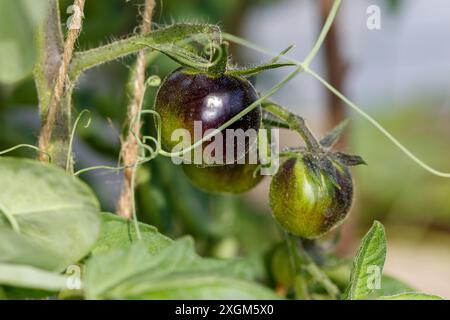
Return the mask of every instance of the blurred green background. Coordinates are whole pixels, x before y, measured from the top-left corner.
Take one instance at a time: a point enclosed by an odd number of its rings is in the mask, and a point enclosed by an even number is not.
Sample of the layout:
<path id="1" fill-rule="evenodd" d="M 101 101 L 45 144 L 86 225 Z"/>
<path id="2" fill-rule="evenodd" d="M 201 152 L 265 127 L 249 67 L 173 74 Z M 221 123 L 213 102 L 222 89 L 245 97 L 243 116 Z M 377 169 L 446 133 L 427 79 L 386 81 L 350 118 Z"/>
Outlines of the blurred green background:
<path id="1" fill-rule="evenodd" d="M 422 49 L 422 42 L 427 44 L 426 51 L 416 51 L 400 46 L 403 36 L 413 31 L 404 26 L 416 25 L 410 21 L 425 2 L 434 13 L 450 7 L 450 2 L 436 0 L 394 1 L 371 1 L 348 0 L 343 7 L 336 27 L 338 32 L 336 47 L 349 68 L 342 80 L 344 92 L 359 102 L 395 136 L 420 157 L 437 168 L 450 171 L 450 77 L 450 49 L 439 47 L 445 35 L 445 26 L 450 26 L 450 17 L 425 20 L 429 29 L 435 23 L 440 35 L 426 30 L 416 35 L 414 44 Z M 339 252 L 343 255 L 352 255 L 361 236 L 375 218 L 386 224 L 389 244 L 386 270 L 424 291 L 450 297 L 450 182 L 432 175 L 419 168 L 365 121 L 348 112 L 353 120 L 345 143 L 340 146 L 353 153 L 363 156 L 370 166 L 354 169 L 357 198 L 351 217 L 343 231 Z M 137 195 L 139 219 L 156 226 L 165 234 L 175 237 L 189 233 L 196 238 L 200 252 L 220 257 L 249 256 L 260 262 L 283 237 L 271 218 L 267 202 L 268 179 L 252 192 L 240 197 L 208 195 L 192 187 L 179 168 L 166 159 L 158 159 L 140 168 Z M 163 25 L 181 21 L 219 23 L 226 31 L 259 43 L 277 52 L 292 43 L 298 46 L 294 58 L 301 59 L 310 48 L 320 25 L 320 1 L 299 0 L 159 0 L 154 19 L 156 24 Z M 75 91 L 74 107 L 78 112 L 83 109 L 91 110 L 94 120 L 88 129 L 79 129 L 75 145 L 77 169 L 100 164 L 117 164 L 123 122 L 127 103 L 126 82 L 135 57 L 129 57 L 90 71 L 80 79 Z M 0 150 L 22 143 L 35 144 L 39 130 L 39 123 L 36 92 L 32 78 L 28 78 L 13 85 L 0 85 Z M 98 0 L 86 2 L 84 29 L 78 41 L 78 49 L 85 49 L 132 34 L 135 30 L 141 1 Z M 316 132 L 323 133 L 335 120 L 327 110 L 327 92 L 301 77 L 276 94 L 276 99 L 308 118 Z M 105 211 L 114 211 L 120 189 L 121 173 L 101 171 L 87 174 L 82 177 L 97 191 Z M 379 5 L 387 21 L 377 35 L 365 41 L 365 8 L 373 2 Z M 147 74 L 163 77 L 177 66 L 168 59 L 159 55 L 147 70 Z M 265 57 L 232 45 L 235 63 L 249 64 L 263 61 Z M 275 83 L 285 73 L 281 71 L 268 74 L 254 80 L 261 90 Z M 324 74 L 330 60 L 321 54 L 314 65 Z M 294 135 L 283 134 L 283 145 L 295 145 L 300 143 Z M 378 47 L 377 59 L 360 48 L 370 48 L 370 41 Z M 152 106 L 156 89 L 150 89 L 146 99 L 146 107 Z M 62 0 L 61 14 L 63 22 L 68 16 L 64 11 L 73 1 Z M 35 155 L 29 151 L 17 151 L 13 155 L 31 157 Z M 396 77 L 400 84 L 394 93 L 390 81 Z M 402 55 L 418 57 L 405 65 Z M 262 272 L 261 263 L 254 264 L 256 272 Z M 416 80 L 410 83 L 404 76 Z"/>

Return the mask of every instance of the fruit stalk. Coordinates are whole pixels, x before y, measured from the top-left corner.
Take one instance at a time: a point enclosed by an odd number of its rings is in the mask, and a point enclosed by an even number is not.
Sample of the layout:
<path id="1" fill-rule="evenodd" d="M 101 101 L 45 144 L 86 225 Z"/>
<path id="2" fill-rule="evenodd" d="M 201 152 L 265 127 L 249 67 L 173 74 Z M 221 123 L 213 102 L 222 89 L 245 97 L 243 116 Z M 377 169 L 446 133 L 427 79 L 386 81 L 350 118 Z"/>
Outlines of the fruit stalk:
<path id="1" fill-rule="evenodd" d="M 310 296 L 307 290 L 307 286 L 304 282 L 306 273 L 316 281 L 322 285 L 332 299 L 338 299 L 340 292 L 337 287 L 312 259 L 306 251 L 304 250 L 303 245 L 298 245 L 298 241 L 302 243 L 303 239 L 286 232 L 286 239 L 291 259 L 291 264 L 293 264 L 296 277 L 295 284 L 296 295 L 297 299 Z"/>
<path id="2" fill-rule="evenodd" d="M 318 141 L 307 125 L 305 120 L 300 116 L 296 115 L 292 113 L 287 109 L 277 104 L 270 102 L 262 102 L 262 107 L 267 111 L 284 121 L 288 124 L 290 129 L 297 131 L 303 139 L 307 147 L 311 151 L 320 151 L 320 145 Z"/>
<path id="3" fill-rule="evenodd" d="M 303 262 L 301 257 L 297 248 L 297 244 L 296 239 L 294 236 L 287 232 L 285 232 L 285 236 L 289 255 L 292 272 L 295 276 L 294 277 L 294 282 L 295 298 L 299 300 L 310 300 L 309 292 L 308 291 L 304 269 L 302 267 Z"/>
<path id="4" fill-rule="evenodd" d="M 131 82 L 132 90 L 132 97 L 128 107 L 128 113 L 127 120 L 129 128 L 126 140 L 122 143 L 121 155 L 125 167 L 127 167 L 124 171 L 124 178 L 121 195 L 117 205 L 117 211 L 119 215 L 127 218 L 131 218 L 133 214 L 134 198 L 133 194 L 134 188 L 134 180 L 133 176 L 137 173 L 135 165 L 138 161 L 139 151 L 139 145 L 137 140 L 133 133 L 140 135 L 141 127 L 140 115 L 145 91 L 145 72 L 147 65 L 147 55 L 146 50 L 141 50 L 138 55 L 135 69 L 133 73 Z M 141 34 L 144 35 L 151 32 L 152 17 L 155 4 L 155 0 L 146 0 L 144 11 L 142 16 L 143 20 L 141 27 Z"/>

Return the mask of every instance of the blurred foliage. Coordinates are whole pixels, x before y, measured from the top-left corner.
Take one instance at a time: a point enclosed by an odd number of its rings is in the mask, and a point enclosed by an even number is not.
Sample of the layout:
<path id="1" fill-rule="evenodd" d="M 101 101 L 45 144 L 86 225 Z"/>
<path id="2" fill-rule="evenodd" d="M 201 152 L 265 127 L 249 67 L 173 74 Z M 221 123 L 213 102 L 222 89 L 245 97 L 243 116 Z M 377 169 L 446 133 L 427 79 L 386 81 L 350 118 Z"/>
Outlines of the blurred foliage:
<path id="1" fill-rule="evenodd" d="M 424 227 L 428 225 L 435 226 L 450 226 L 450 182 L 430 174 L 419 167 L 388 141 L 375 129 L 368 125 L 365 121 L 355 117 L 355 121 L 352 134 L 353 143 L 352 150 L 364 157 L 369 167 L 357 169 L 358 200 L 361 204 L 360 209 L 364 220 L 367 224 L 375 218 L 384 218 L 393 223 L 397 222 L 402 224 L 415 223 Z M 435 107 L 431 113 L 428 107 L 410 105 L 412 106 L 394 107 L 374 115 L 386 128 L 420 158 L 437 168 L 448 169 L 450 154 L 449 144 L 450 130 L 448 120 L 450 116 L 448 109 Z"/>
<path id="2" fill-rule="evenodd" d="M 0 83 L 13 83 L 22 79 L 31 73 L 36 55 L 36 49 L 33 44 L 33 31 L 36 27 L 36 24 L 45 17 L 45 13 L 47 9 L 47 1 L 32 1 L 19 0 L 15 1 L 2 1 L 0 4 Z"/>
<path id="3" fill-rule="evenodd" d="M 400 0 L 386 0 L 390 9 L 393 11 L 398 11 L 402 1 Z"/>

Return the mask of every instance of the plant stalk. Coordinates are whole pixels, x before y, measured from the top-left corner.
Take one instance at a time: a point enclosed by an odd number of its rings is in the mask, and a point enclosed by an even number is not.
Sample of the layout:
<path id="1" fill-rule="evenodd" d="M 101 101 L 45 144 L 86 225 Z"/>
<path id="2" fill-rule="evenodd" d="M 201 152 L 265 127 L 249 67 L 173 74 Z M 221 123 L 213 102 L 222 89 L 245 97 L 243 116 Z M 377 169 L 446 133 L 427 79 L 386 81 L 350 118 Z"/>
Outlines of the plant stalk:
<path id="1" fill-rule="evenodd" d="M 139 154 L 139 144 L 135 136 L 140 134 L 142 124 L 140 120 L 140 116 L 145 92 L 145 73 L 147 65 L 147 55 L 146 50 L 141 50 L 138 54 L 136 65 L 131 78 L 132 97 L 128 107 L 128 112 L 127 121 L 129 128 L 127 136 L 122 145 L 121 154 L 125 168 L 124 173 L 124 179 L 122 187 L 122 191 L 117 206 L 117 210 L 118 214 L 129 219 L 135 214 L 134 200 L 134 177 L 136 173 Z M 141 35 L 148 35 L 151 31 L 151 25 L 153 12 L 155 5 L 155 0 L 146 0 L 143 15 L 143 21 L 141 27 Z"/>
<path id="2" fill-rule="evenodd" d="M 263 116 L 262 120 L 263 124 L 269 127 L 281 128 L 286 129 L 290 129 L 290 126 L 287 122 L 282 120 L 266 110 L 263 110 Z"/>
<path id="3" fill-rule="evenodd" d="M 183 30 L 186 25 L 174 25 L 170 35 L 167 34 L 165 29 L 156 30 L 151 33 L 137 35 L 102 46 L 92 49 L 75 53 L 73 60 L 70 67 L 69 77 L 73 82 L 83 72 L 91 68 L 113 61 L 156 45 L 160 46 L 164 44 L 170 46 L 179 42 L 183 43 L 187 38 L 192 37 L 193 33 L 200 34 L 207 34 L 211 35 L 211 41 L 215 43 L 220 43 L 220 30 L 217 26 L 211 25 L 190 25 L 189 31 Z"/>
<path id="4" fill-rule="evenodd" d="M 38 95 L 40 116 L 43 120 L 47 113 L 51 98 L 52 89 L 54 86 L 56 76 L 60 67 L 62 54 L 64 49 L 64 45 L 59 12 L 59 1 L 55 0 L 51 0 L 48 7 L 47 17 L 37 26 L 35 39 L 37 50 L 37 61 L 34 67 L 33 72 Z"/>
<path id="5" fill-rule="evenodd" d="M 285 231 L 286 242 L 289 254 L 290 260 L 291 269 L 294 276 L 294 282 L 295 298 L 299 300 L 310 300 L 310 295 L 309 295 L 305 273 L 302 267 L 303 262 L 301 257 L 298 252 L 296 240 L 294 236 L 286 232 Z"/>
<path id="6" fill-rule="evenodd" d="M 286 239 L 293 268 L 296 279 L 300 277 L 302 281 L 301 287 L 297 287 L 298 281 L 295 284 L 296 296 L 300 294 L 300 297 L 309 297 L 307 290 L 307 284 L 305 280 L 305 272 L 314 280 L 321 284 L 333 300 L 334 299 L 339 299 L 340 291 L 337 287 L 320 268 L 313 260 L 305 250 L 302 245 L 298 245 L 297 239 L 293 234 L 286 233 Z"/>
<path id="7" fill-rule="evenodd" d="M 318 141 L 307 125 L 305 120 L 300 116 L 296 115 L 291 112 L 286 108 L 277 104 L 268 101 L 262 102 L 262 107 L 267 111 L 279 118 L 288 124 L 290 129 L 297 131 L 303 139 L 309 151 L 320 151 L 321 149 L 320 145 Z"/>
<path id="8" fill-rule="evenodd" d="M 41 117 L 42 125 L 39 138 L 39 148 L 42 152 L 39 157 L 40 161 L 47 162 L 48 158 L 43 152 L 50 154 L 54 164 L 64 168 L 69 161 L 67 157 L 70 138 L 71 118 L 71 97 L 73 89 L 73 85 L 67 80 L 70 63 L 74 52 L 75 44 L 81 29 L 81 22 L 84 9 L 85 0 L 74 0 L 74 6 L 78 8 L 76 14 L 82 15 L 73 18 L 80 20 L 80 26 L 71 27 L 67 35 L 62 55 L 59 55 L 60 59 L 59 67 L 55 77 L 51 76 L 48 78 L 54 78 L 54 83 L 51 91 L 47 90 L 51 87 L 45 87 L 45 83 L 41 80 L 37 80 L 38 92 L 40 91 L 40 99 L 46 104 L 41 107 Z M 40 48 L 46 51 L 40 54 L 44 56 L 53 54 L 52 48 L 58 45 L 54 43 L 44 42 L 45 46 Z M 55 11 L 49 18 L 53 20 L 60 13 Z M 61 33 L 60 31 L 48 30 L 53 34 Z M 47 27 L 52 25 L 52 22 L 48 22 Z M 72 165 L 69 171 L 73 171 Z M 48 32 L 46 27 L 44 33 Z M 60 21 L 58 16 L 56 21 Z"/>

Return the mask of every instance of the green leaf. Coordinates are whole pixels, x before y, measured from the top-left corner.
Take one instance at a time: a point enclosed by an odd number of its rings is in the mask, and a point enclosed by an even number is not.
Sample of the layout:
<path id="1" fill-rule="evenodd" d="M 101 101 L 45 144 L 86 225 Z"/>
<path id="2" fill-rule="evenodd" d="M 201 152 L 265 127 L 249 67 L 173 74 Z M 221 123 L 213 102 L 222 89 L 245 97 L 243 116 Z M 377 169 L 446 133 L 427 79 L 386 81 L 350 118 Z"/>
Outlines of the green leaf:
<path id="1" fill-rule="evenodd" d="M 397 279 L 387 275 L 383 275 L 382 278 L 381 284 L 381 288 L 380 290 L 376 292 L 378 296 L 388 296 L 400 294 L 402 293 L 413 292 L 416 290 L 407 284 Z"/>
<path id="2" fill-rule="evenodd" d="M 208 273 L 202 274 L 185 272 L 185 273 L 171 275 L 166 277 L 153 279 L 150 277 L 144 277 L 140 279 L 144 283 L 135 282 L 128 286 L 126 299 L 156 299 L 185 300 L 263 300 L 281 299 L 275 293 L 255 283 L 225 276 L 208 275 Z"/>
<path id="3" fill-rule="evenodd" d="M 7 83 L 14 83 L 26 77 L 31 73 L 36 57 L 36 51 L 33 39 L 33 34 L 37 23 L 42 19 L 44 19 L 48 4 L 48 1 L 23 0 L 4 0 L 0 2 L 0 82 Z"/>
<path id="4" fill-rule="evenodd" d="M 290 45 L 285 49 L 280 52 L 277 56 L 270 61 L 271 64 L 276 63 L 282 59 L 284 55 L 285 55 L 295 47 L 295 45 Z"/>
<path id="5" fill-rule="evenodd" d="M 0 285 L 0 300 L 6 300 L 8 297 L 4 289 L 4 287 L 3 289 Z"/>
<path id="6" fill-rule="evenodd" d="M 242 69 L 232 69 L 226 72 L 228 74 L 236 76 L 243 76 L 248 77 L 253 76 L 265 71 L 275 69 L 291 66 L 296 66 L 296 64 L 294 63 L 268 63 L 270 64 L 265 64 L 253 67 Z"/>
<path id="7" fill-rule="evenodd" d="M 53 296 L 57 293 L 57 289 L 52 291 L 40 289 L 32 289 L 19 287 L 3 286 L 4 295 L 4 299 L 13 300 L 31 300 L 29 299 L 38 300 L 47 299 Z M 1 296 L 0 299 L 1 301 Z"/>
<path id="8" fill-rule="evenodd" d="M 283 57 L 286 54 L 293 48 L 296 46 L 291 45 L 279 53 L 279 55 L 272 59 L 268 62 L 254 67 L 245 68 L 241 69 L 231 69 L 226 73 L 237 76 L 244 76 L 248 77 L 253 76 L 265 71 L 284 67 L 291 66 L 297 66 L 297 63 L 290 62 L 280 63 L 279 62 Z"/>
<path id="9" fill-rule="evenodd" d="M 367 164 L 361 156 L 355 155 L 351 155 L 340 152 L 334 152 L 332 157 L 342 164 L 346 166 L 350 166 L 367 165 Z"/>
<path id="10" fill-rule="evenodd" d="M 158 263 L 158 259 L 154 259 L 144 242 L 138 242 L 125 249 L 120 249 L 112 250 L 102 254 L 98 254 L 92 257 L 87 261 L 86 268 L 85 290 L 89 299 L 99 299 L 108 295 L 111 290 L 122 283 L 127 281 L 131 277 L 142 272 L 145 272 L 157 267 Z"/>
<path id="11" fill-rule="evenodd" d="M 320 143 L 323 147 L 330 148 L 337 142 L 339 138 L 347 127 L 349 123 L 349 119 L 346 119 L 339 124 L 322 138 L 320 142 Z"/>
<path id="12" fill-rule="evenodd" d="M 334 256 L 330 256 L 326 255 L 326 264 L 322 267 L 326 273 L 329 278 L 339 286 L 342 290 L 346 289 L 349 283 L 350 277 L 351 272 L 352 262 L 346 259 L 338 258 Z M 388 275 L 382 275 L 381 284 L 381 289 L 376 291 L 376 296 L 388 296 L 403 293 L 416 291 L 414 288 L 400 280 Z"/>
<path id="13" fill-rule="evenodd" d="M 0 184 L 2 188 L 0 195 L 0 263 L 28 265 L 38 268 L 51 271 L 62 271 L 69 265 L 75 263 L 88 254 L 97 239 L 100 227 L 99 206 L 98 202 L 91 190 L 81 181 L 56 167 L 25 159 L 1 158 L 0 163 Z M 14 230 L 13 226 L 19 227 L 20 231 Z"/>
<path id="14" fill-rule="evenodd" d="M 166 298 L 179 299 L 234 299 L 241 298 L 252 299 L 277 298 L 275 294 L 257 284 L 248 281 L 251 273 L 246 262 L 241 260 L 220 260 L 200 258 L 195 252 L 192 239 L 189 238 L 175 241 L 172 245 L 157 253 L 151 253 L 146 244 L 140 241 L 125 249 L 114 250 L 94 256 L 88 260 L 86 267 L 86 276 L 85 287 L 88 299 L 162 299 Z"/>
<path id="15" fill-rule="evenodd" d="M 382 300 L 444 300 L 443 298 L 435 295 L 426 294 L 422 293 L 401 293 L 403 294 L 399 294 L 390 296 L 383 296 L 378 299 Z"/>
<path id="16" fill-rule="evenodd" d="M 386 240 L 384 226 L 376 220 L 373 225 L 362 241 L 353 263 L 353 267 L 350 279 L 350 282 L 346 292 L 346 298 L 350 300 L 354 300 L 366 298 L 373 293 L 376 287 L 376 282 L 381 279 L 383 269 L 386 255 Z"/>
<path id="17" fill-rule="evenodd" d="M 103 253 L 112 249 L 125 248 L 129 247 L 138 240 L 137 237 L 133 222 L 129 220 L 110 213 L 102 213 L 101 216 L 102 221 L 100 231 L 100 235 L 92 250 L 93 254 Z M 139 223 L 139 226 L 143 242 L 146 244 L 148 249 L 153 253 L 158 252 L 172 243 L 172 240 L 159 233 L 155 227 L 143 223 Z"/>
<path id="18" fill-rule="evenodd" d="M 57 291 L 65 287 L 67 279 L 67 277 L 65 276 L 38 269 L 33 267 L 21 265 L 6 264 L 0 263 L 0 285 L 4 285 L 17 287 L 53 291 Z"/>

